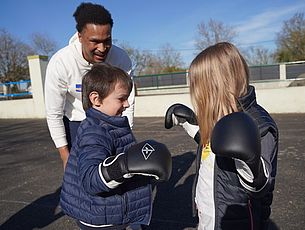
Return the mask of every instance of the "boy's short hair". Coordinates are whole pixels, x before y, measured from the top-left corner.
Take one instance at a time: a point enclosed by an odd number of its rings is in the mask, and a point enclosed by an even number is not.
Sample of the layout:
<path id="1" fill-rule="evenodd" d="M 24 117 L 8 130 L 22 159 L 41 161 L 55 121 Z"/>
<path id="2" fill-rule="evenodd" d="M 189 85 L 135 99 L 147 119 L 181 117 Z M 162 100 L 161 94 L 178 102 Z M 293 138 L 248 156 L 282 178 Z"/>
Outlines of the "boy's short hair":
<path id="1" fill-rule="evenodd" d="M 93 106 L 90 100 L 89 96 L 91 92 L 96 91 L 99 95 L 100 100 L 102 100 L 110 94 L 115 88 L 116 83 L 121 83 L 121 86 L 126 88 L 130 94 L 133 85 L 131 77 L 123 70 L 117 67 L 104 63 L 95 63 L 92 67 L 84 76 L 82 80 L 82 100 L 83 108 L 85 111 Z"/>
<path id="2" fill-rule="evenodd" d="M 76 21 L 76 28 L 78 32 L 82 32 L 83 28 L 87 25 L 85 24 L 90 24 L 105 25 L 110 24 L 111 28 L 113 25 L 113 20 L 111 16 L 110 12 L 101 5 L 90 3 L 81 3 L 77 8 L 73 15 Z"/>

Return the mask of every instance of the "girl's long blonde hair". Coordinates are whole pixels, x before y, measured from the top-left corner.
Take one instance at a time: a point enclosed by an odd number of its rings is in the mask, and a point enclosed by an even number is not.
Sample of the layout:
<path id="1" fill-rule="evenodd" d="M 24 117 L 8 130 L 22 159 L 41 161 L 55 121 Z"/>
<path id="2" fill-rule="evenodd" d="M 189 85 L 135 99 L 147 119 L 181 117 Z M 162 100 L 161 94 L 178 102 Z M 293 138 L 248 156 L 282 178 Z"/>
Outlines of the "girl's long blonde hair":
<path id="1" fill-rule="evenodd" d="M 235 46 L 227 42 L 221 42 L 207 48 L 200 53 L 192 62 L 189 69 L 190 91 L 192 101 L 195 111 L 200 129 L 201 141 L 203 145 L 209 143 L 212 130 L 216 122 L 225 115 L 238 111 L 238 98 L 246 94 L 249 83 L 249 69 L 244 59 Z"/>

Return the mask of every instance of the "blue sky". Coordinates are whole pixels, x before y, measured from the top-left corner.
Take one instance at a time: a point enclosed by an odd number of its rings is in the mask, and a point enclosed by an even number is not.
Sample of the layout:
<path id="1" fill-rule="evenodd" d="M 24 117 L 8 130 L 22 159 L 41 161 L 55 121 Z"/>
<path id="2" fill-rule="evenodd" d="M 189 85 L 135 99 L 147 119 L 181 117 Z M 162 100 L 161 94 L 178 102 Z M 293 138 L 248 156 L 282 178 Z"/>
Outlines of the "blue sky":
<path id="1" fill-rule="evenodd" d="M 188 65 L 195 55 L 194 41 L 197 35 L 197 26 L 202 22 L 207 22 L 211 19 L 223 22 L 227 25 L 235 27 L 238 34 L 237 43 L 244 48 L 251 46 L 261 46 L 271 50 L 275 48 L 274 44 L 276 33 L 280 31 L 284 20 L 291 18 L 297 12 L 305 12 L 305 0 L 299 0 L 216 0 L 212 1 L 196 0 L 114 0 L 103 0 L 101 1 L 91 1 L 103 5 L 110 11 L 114 20 L 113 37 L 120 43 L 125 42 L 138 49 L 156 52 L 164 45 L 168 43 L 176 50 L 180 52 L 186 65 Z M 0 28 L 4 28 L 16 38 L 28 44 L 32 33 L 40 33 L 48 35 L 51 39 L 57 42 L 59 48 L 64 47 L 75 31 L 75 22 L 72 16 L 77 6 L 84 1 L 72 0 L 0 0 Z"/>

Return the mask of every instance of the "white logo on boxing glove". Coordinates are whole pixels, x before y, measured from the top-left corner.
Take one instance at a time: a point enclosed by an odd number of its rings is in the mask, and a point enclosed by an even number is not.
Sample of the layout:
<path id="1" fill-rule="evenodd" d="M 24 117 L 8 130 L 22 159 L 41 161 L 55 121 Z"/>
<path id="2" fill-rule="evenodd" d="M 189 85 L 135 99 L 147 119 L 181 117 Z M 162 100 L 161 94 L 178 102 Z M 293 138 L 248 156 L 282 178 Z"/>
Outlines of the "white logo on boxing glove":
<path id="1" fill-rule="evenodd" d="M 146 143 L 145 144 L 142 148 L 142 153 L 144 157 L 144 158 L 146 161 L 155 150 L 150 144 Z"/>

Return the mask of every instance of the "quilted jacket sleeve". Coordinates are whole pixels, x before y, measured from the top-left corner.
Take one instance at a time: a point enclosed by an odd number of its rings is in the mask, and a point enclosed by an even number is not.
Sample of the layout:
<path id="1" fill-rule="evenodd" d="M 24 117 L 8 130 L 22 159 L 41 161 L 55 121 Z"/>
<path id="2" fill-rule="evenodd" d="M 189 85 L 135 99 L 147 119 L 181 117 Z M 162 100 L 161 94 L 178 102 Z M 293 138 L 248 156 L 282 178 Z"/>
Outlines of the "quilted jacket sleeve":
<path id="1" fill-rule="evenodd" d="M 81 183 L 85 191 L 93 195 L 103 192 L 107 192 L 111 190 L 103 183 L 101 177 L 102 177 L 101 173 L 99 169 L 99 165 L 108 157 L 112 154 L 112 139 L 106 130 L 101 127 L 97 127 L 97 125 L 91 126 L 86 127 L 81 131 L 83 132 L 81 137 L 78 141 L 78 166 L 79 175 L 81 180 Z"/>

